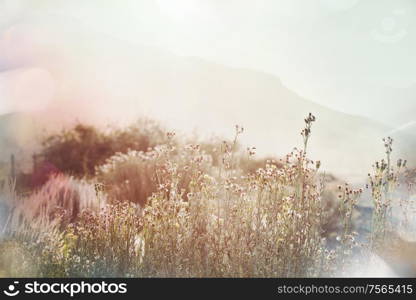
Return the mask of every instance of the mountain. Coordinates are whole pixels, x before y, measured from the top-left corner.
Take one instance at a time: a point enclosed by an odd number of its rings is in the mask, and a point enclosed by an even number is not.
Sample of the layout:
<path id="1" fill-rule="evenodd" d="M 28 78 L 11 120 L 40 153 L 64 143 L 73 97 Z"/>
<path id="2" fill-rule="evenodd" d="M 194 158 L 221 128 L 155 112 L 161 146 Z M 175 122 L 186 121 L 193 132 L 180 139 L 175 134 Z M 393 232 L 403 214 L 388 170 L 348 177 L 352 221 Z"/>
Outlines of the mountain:
<path id="1" fill-rule="evenodd" d="M 390 103 L 395 103 L 399 108 L 397 113 L 393 116 L 392 120 L 395 124 L 402 125 L 408 124 L 412 122 L 416 122 L 416 114 L 415 116 L 416 108 L 416 84 L 406 88 L 396 89 L 394 90 L 395 94 L 391 94 L 390 100 L 391 99 Z M 400 102 L 396 102 L 397 99 Z"/>
<path id="2" fill-rule="evenodd" d="M 392 137 L 396 140 L 406 140 L 413 141 L 416 137 L 416 121 L 411 121 L 407 123 L 406 123 L 401 126 L 395 128 L 390 131 L 389 134 Z"/>
<path id="3" fill-rule="evenodd" d="M 190 132 L 194 130 L 203 135 L 216 134 L 232 138 L 234 124 L 242 124 L 246 129 L 241 141 L 245 144 L 257 147 L 259 155 L 266 154 L 284 155 L 294 147 L 302 144 L 300 131 L 304 124 L 303 119 L 310 111 L 318 118 L 313 127 L 309 149 L 312 158 L 323 160 L 322 168 L 337 175 L 350 179 L 358 177 L 364 178 L 370 169 L 372 162 L 383 157 L 384 150 L 381 139 L 393 128 L 371 120 L 335 111 L 303 98 L 284 86 L 280 80 L 272 75 L 252 70 L 233 68 L 192 57 L 182 57 L 148 46 L 133 44 L 95 33 L 90 33 L 85 29 L 73 24 L 70 31 L 60 28 L 50 28 L 36 22 L 30 26 L 14 29 L 15 37 L 0 41 L 0 52 L 7 53 L 9 61 L 20 68 L 35 67 L 47 71 L 55 81 L 55 92 L 53 100 L 37 118 L 52 127 L 75 119 L 104 124 L 110 122 L 123 124 L 143 115 L 158 119 L 172 128 Z M 394 154 L 414 156 L 415 139 L 396 140 Z M 23 49 L 13 56 L 12 48 Z M 410 161 L 415 157 L 407 157 Z"/>
<path id="4" fill-rule="evenodd" d="M 394 87 L 382 85 L 374 83 L 362 82 L 357 82 L 351 83 L 352 80 L 345 79 L 337 88 L 337 94 L 332 94 L 332 99 L 336 99 L 335 103 L 337 107 L 344 107 L 349 113 L 364 116 L 394 127 L 398 127 L 403 125 L 412 121 L 416 121 L 415 110 L 416 112 L 416 84 L 405 87 Z M 333 104 L 329 102 L 324 104 L 332 108 Z"/>
<path id="5" fill-rule="evenodd" d="M 377 106 L 383 108 L 379 114 L 379 118 L 384 120 L 384 122 L 391 124 L 394 126 L 403 126 L 403 125 L 416 120 L 415 111 L 416 113 L 416 84 L 406 87 L 378 87 L 377 91 L 375 86 L 372 99 L 376 101 L 367 101 L 369 105 Z"/>

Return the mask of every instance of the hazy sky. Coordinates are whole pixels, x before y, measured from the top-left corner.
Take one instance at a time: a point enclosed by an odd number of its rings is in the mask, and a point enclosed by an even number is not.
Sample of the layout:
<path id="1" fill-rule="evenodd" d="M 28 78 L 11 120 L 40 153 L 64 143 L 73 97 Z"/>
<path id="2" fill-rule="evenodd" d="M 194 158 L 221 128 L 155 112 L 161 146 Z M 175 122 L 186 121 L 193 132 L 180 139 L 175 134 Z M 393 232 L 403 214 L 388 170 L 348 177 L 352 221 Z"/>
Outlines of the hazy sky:
<path id="1" fill-rule="evenodd" d="M 397 149 L 413 153 L 414 145 L 409 136 L 414 134 L 416 103 L 416 2 L 411 0 L 144 0 L 0 0 L 0 114 L 15 111 L 45 109 L 48 113 L 41 112 L 39 120 L 51 127 L 65 118 L 99 121 L 106 124 L 113 120 L 127 122 L 142 115 L 168 122 L 169 128 L 181 130 L 199 129 L 226 136 L 237 122 L 247 128 L 244 144 L 257 146 L 259 153 L 282 155 L 301 141 L 297 131 L 286 129 L 301 126 L 304 115 L 313 110 L 320 120 L 311 147 L 311 157 L 325 158 L 327 170 L 345 174 L 366 174 L 374 159 L 382 153 L 381 137 L 403 127 L 407 135 L 397 139 Z M 15 119 L 10 126 L 8 136 L 18 137 L 18 144 L 26 147 L 26 137 L 33 137 L 32 126 L 22 126 L 18 135 Z M 307 99 L 346 113 L 362 115 L 393 126 L 389 127 L 360 118 L 339 114 L 302 100 L 284 87 Z M 274 77 L 257 71 L 269 72 L 279 78 L 284 86 Z M 203 59 L 178 58 L 177 56 L 195 56 Z M 222 66 L 230 66 L 245 69 L 236 70 Z"/>
<path id="2" fill-rule="evenodd" d="M 342 111 L 375 116 L 382 107 L 364 111 L 361 108 L 367 97 L 375 97 L 382 87 L 409 88 L 416 83 L 416 61 L 413 56 L 416 51 L 416 1 L 409 0 L 208 0 L 0 0 L 0 39 L 4 39 L 8 29 L 31 18 L 41 18 L 53 15 L 69 17 L 97 31 L 131 42 L 154 45 L 180 55 L 201 57 L 228 65 L 260 70 L 275 74 L 290 88 L 304 97 Z M 0 94 L 4 84 L 0 79 Z M 7 69 L 7 65 L 2 66 L 0 58 L 0 68 Z"/>

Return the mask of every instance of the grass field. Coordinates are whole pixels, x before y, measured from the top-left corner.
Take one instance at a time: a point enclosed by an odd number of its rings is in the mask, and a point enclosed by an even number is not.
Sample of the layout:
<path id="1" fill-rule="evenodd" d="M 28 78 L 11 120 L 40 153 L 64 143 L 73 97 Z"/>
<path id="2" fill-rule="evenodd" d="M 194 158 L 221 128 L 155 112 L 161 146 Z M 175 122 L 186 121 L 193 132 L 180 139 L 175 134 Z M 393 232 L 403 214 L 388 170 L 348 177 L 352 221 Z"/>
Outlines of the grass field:
<path id="1" fill-rule="evenodd" d="M 71 277 L 111 276 L 134 277 L 307 277 L 350 276 L 350 266 L 358 263 L 364 266 L 374 252 L 392 266 L 399 274 L 416 274 L 414 255 L 416 247 L 405 240 L 404 236 L 414 233 L 413 222 L 415 218 L 413 176 L 402 159 L 393 160 L 393 139 L 387 138 L 383 141 L 386 152 L 386 158 L 375 163 L 362 188 L 339 183 L 323 172 L 325 161 L 313 161 L 308 158 L 308 142 L 313 136 L 313 124 L 320 120 L 309 113 L 299 138 L 304 142 L 301 149 L 295 149 L 284 157 L 263 159 L 256 158 L 255 147 L 243 148 L 237 140 L 245 132 L 241 126 L 235 126 L 235 136 L 228 141 L 191 142 L 151 123 L 141 123 L 137 132 L 132 128 L 109 135 L 81 126 L 74 130 L 50 137 L 44 148 L 45 159 L 60 171 L 49 174 L 46 182 L 22 192 L 13 183 L 3 185 L 4 222 L 0 222 L 0 276 Z M 361 198 L 371 197 L 372 208 L 369 233 L 360 231 L 356 208 Z M 403 270 L 402 263 L 411 267 Z"/>

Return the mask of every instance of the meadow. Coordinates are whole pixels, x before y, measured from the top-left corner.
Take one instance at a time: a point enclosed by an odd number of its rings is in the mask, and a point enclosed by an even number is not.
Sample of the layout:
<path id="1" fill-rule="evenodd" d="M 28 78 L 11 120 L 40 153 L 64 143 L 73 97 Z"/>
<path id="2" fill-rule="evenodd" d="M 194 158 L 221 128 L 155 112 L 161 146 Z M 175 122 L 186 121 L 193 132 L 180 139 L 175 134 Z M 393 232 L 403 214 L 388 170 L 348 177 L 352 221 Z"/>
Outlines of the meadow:
<path id="1" fill-rule="evenodd" d="M 205 141 L 178 135 L 149 120 L 142 121 L 128 128 L 107 132 L 80 124 L 71 129 L 51 135 L 43 141 L 42 160 L 33 172 L 31 183 L 19 184 L 19 176 L 10 179 L 2 188 L 3 210 L 7 212 L 0 228 L 0 276 L 25 277 L 314 277 L 350 276 L 349 270 L 352 264 L 365 265 L 371 255 L 379 255 L 401 275 L 416 275 L 416 265 L 405 271 L 401 267 L 405 258 L 416 253 L 406 249 L 405 235 L 414 234 L 415 204 L 414 173 L 405 160 L 394 158 L 394 141 L 388 137 L 379 145 L 385 148 L 385 158 L 369 166 L 368 182 L 359 187 L 349 185 L 324 173 L 325 161 L 314 161 L 308 158 L 308 144 L 313 135 L 313 125 L 320 120 L 310 113 L 305 119 L 299 138 L 303 145 L 282 157 L 256 158 L 256 148 L 243 146 L 238 142 L 245 129 L 237 124 L 234 136 L 227 140 L 216 139 Z M 357 208 L 363 197 L 370 197 L 372 205 L 368 230 L 360 230 Z"/>

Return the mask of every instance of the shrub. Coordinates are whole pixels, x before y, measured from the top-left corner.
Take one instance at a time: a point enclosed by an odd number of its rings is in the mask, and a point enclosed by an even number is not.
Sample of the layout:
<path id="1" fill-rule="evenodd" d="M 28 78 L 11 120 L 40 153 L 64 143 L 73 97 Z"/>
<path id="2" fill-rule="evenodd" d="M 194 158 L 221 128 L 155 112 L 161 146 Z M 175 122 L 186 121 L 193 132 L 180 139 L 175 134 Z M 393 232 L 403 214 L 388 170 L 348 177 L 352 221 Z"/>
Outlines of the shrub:
<path id="1" fill-rule="evenodd" d="M 96 168 L 96 177 L 99 182 L 103 183 L 111 201 L 130 201 L 144 206 L 148 198 L 161 187 L 165 189 L 170 189 L 174 186 L 179 187 L 178 191 L 186 197 L 192 183 L 192 177 L 194 173 L 203 169 L 208 173 L 212 167 L 212 157 L 201 150 L 200 146 L 191 144 L 183 146 L 179 149 L 172 142 L 174 133 L 167 133 L 170 139 L 168 144 L 157 146 L 153 149 L 146 152 L 129 150 L 126 154 L 118 153 L 107 160 L 105 164 Z M 179 175 L 174 178 L 168 178 L 172 172 Z"/>
<path id="2" fill-rule="evenodd" d="M 43 186 L 38 190 L 27 196 L 20 197 L 14 208 L 14 220 L 18 225 L 23 219 L 30 224 L 40 222 L 46 224 L 58 220 L 63 225 L 75 222 L 78 218 L 81 211 L 88 209 L 99 210 L 99 207 L 105 205 L 106 199 L 104 194 L 99 195 L 93 185 L 83 180 L 75 179 L 66 175 L 58 175 L 53 177 Z"/>
<path id="3" fill-rule="evenodd" d="M 136 151 L 130 151 L 125 154 L 118 153 L 107 160 L 106 164 L 98 167 L 96 171 L 96 177 L 99 182 L 103 184 L 112 202 L 121 201 L 129 201 L 137 203 L 143 206 L 147 202 L 147 198 L 156 190 L 155 174 L 156 170 L 155 164 L 152 161 L 150 154 Z"/>
<path id="4" fill-rule="evenodd" d="M 118 152 L 126 152 L 130 149 L 140 151 L 147 151 L 147 149 L 166 142 L 167 140 L 163 128 L 155 122 L 144 119 L 123 130 L 118 129 L 114 130 L 104 131 L 88 125 L 78 124 L 72 128 L 63 130 L 59 133 L 53 134 L 44 139 L 42 143 L 43 147 L 40 155 L 42 159 L 62 172 L 80 177 L 87 176 L 93 176 L 95 171 L 95 167 L 104 163 L 106 159 Z"/>

